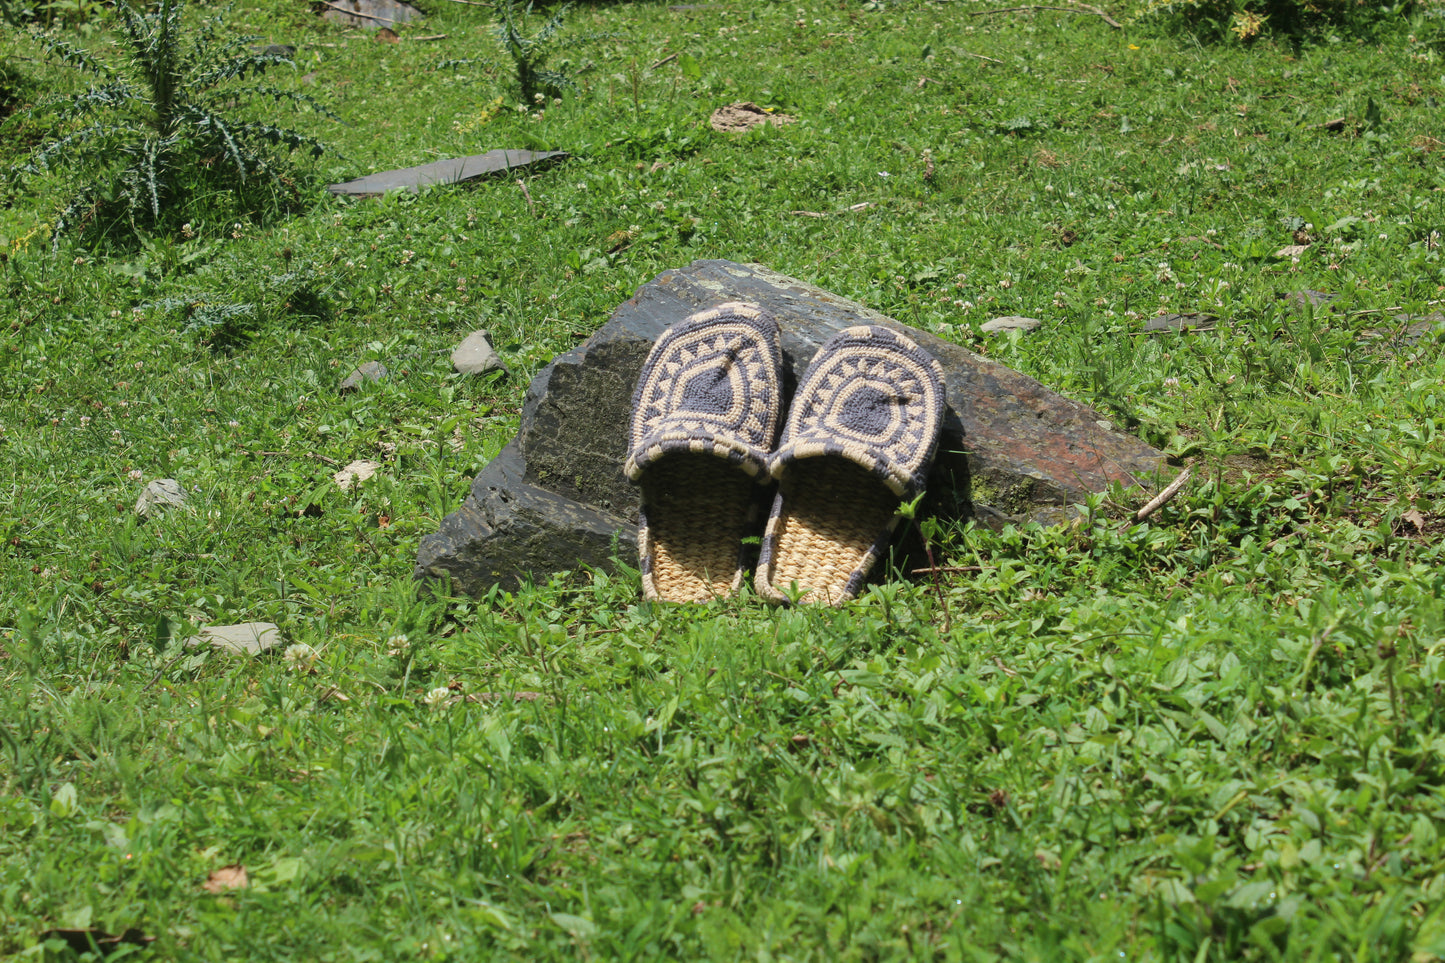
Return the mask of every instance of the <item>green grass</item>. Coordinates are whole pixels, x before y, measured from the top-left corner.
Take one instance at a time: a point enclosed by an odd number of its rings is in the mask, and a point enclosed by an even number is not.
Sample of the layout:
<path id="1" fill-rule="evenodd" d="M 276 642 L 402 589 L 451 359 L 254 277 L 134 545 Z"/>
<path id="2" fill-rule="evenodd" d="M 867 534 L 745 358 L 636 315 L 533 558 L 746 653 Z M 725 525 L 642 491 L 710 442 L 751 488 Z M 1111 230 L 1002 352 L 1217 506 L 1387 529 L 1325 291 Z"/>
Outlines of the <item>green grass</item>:
<path id="1" fill-rule="evenodd" d="M 496 147 L 565 148 L 571 159 L 525 178 L 354 203 L 315 193 L 305 216 L 204 224 L 123 252 L 51 246 L 46 232 L 65 184 L 9 195 L 0 215 L 0 487 L 0 954 L 45 954 L 44 933 L 69 926 L 153 935 L 152 959 L 877 959 L 1430 960 L 1444 957 L 1445 679 L 1445 365 L 1437 343 L 1392 355 L 1365 333 L 1441 297 L 1445 184 L 1436 103 L 1445 93 L 1437 20 L 1424 16 L 1383 40 L 1217 46 L 1079 15 L 972 16 L 974 5 L 895 2 L 882 10 L 810 1 L 673 12 L 659 4 L 591 4 L 571 12 L 568 30 L 611 36 L 567 53 L 582 90 L 520 111 L 483 10 L 440 2 L 395 45 L 314 23 L 300 6 L 238 5 L 234 26 L 298 47 L 295 88 L 320 95 L 346 122 L 305 128 L 332 144 L 311 185 Z M 957 574 L 878 587 L 846 612 L 772 610 L 751 597 L 697 608 L 642 604 L 635 571 L 538 574 L 535 585 L 474 600 L 420 595 L 410 579 L 416 549 L 514 431 L 527 379 L 659 272 L 705 256 L 760 262 L 972 347 L 1039 379 L 1195 465 L 1196 482 L 1145 524 L 1129 524 L 1115 494 L 1090 501 L 1071 528 L 949 529 L 939 545 Z M 198 626 L 248 620 L 278 622 L 292 654 L 230 661 L 179 647 Z M 488 326 L 514 375 L 472 381 L 450 374 L 446 352 L 475 326 Z M 706 129 L 713 108 L 738 99 L 778 108 L 799 123 L 732 138 Z M 1213 335 L 1145 337 L 1155 312 L 1194 309 L 1227 319 Z M 147 479 L 186 485 L 191 505 L 140 521 L 131 509 Z M 68 81 L 10 35 L 0 53 L 37 90 Z M 1276 296 L 1308 287 L 1340 293 L 1341 312 L 1293 315 Z M 1034 335 L 989 340 L 976 325 L 1000 313 L 1044 318 Z M 329 476 L 355 457 L 384 463 L 376 479 L 343 493 Z M 392 369 L 388 381 L 342 396 L 339 380 L 371 358 Z M 239 863 L 251 885 L 209 894 L 209 874 Z M 1297 263 L 1274 254 L 1300 230 L 1315 239 Z M 0 133 L 11 161 L 36 137 L 23 127 Z M 498 67 L 434 70 L 436 63 L 483 54 Z"/>

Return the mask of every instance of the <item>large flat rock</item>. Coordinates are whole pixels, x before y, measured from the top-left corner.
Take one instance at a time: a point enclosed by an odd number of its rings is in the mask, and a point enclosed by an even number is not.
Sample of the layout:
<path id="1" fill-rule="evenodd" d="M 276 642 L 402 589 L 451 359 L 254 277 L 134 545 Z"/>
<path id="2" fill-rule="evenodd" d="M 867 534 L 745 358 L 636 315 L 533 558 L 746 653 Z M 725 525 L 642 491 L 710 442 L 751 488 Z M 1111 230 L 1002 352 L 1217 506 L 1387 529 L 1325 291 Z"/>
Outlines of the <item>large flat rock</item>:
<path id="1" fill-rule="evenodd" d="M 1097 411 L 1052 392 L 1034 379 L 807 283 L 757 266 L 707 259 L 657 276 L 617 309 L 610 321 L 584 344 L 554 359 L 530 384 L 517 435 L 476 478 L 463 505 L 419 546 L 417 578 L 450 578 L 454 590 L 475 595 L 498 583 L 511 588 L 529 574 L 539 578 L 580 564 L 608 566 L 614 557 L 635 566 L 638 495 L 622 474 L 632 391 L 646 355 L 662 331 L 700 308 L 731 300 L 749 300 L 770 310 L 781 324 L 786 390 L 791 392 L 819 346 L 837 332 L 854 324 L 881 324 L 900 330 L 938 358 L 944 370 L 948 404 L 939 456 L 930 479 L 928 508 L 945 519 L 975 518 L 994 526 L 1010 521 L 1064 522 L 1069 507 L 1115 482 L 1150 489 L 1174 474 L 1161 453 L 1136 438 L 1112 430 Z"/>
<path id="2" fill-rule="evenodd" d="M 466 183 L 489 175 L 522 169 L 568 156 L 562 151 L 543 151 L 494 149 L 484 154 L 441 160 L 422 165 L 371 174 L 342 183 L 329 185 L 328 190 L 336 194 L 366 197 L 382 195 L 391 190 L 402 189 L 417 193 L 423 188 L 437 185 Z"/>

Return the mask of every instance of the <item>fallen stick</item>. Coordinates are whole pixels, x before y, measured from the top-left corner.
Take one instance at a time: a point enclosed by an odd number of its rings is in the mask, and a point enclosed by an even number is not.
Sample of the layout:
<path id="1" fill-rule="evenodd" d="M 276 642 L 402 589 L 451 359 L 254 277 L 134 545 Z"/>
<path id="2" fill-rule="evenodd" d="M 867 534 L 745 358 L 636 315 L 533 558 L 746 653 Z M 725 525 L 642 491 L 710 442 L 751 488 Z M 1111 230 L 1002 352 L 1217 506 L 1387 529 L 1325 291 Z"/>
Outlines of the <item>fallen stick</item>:
<path id="1" fill-rule="evenodd" d="M 968 573 L 978 573 L 986 570 L 980 566 L 939 566 L 918 568 L 910 570 L 910 575 L 945 574 Z"/>
<path id="2" fill-rule="evenodd" d="M 677 59 L 679 55 L 679 51 L 674 53 L 653 63 L 650 69 L 656 69 L 664 65 Z"/>
<path id="3" fill-rule="evenodd" d="M 1081 3 L 1074 7 L 1067 7 L 1047 5 L 1029 5 L 967 12 L 969 16 L 1004 14 L 1018 12 L 1053 11 L 1073 13 L 1087 13 L 1101 18 L 1109 25 L 1115 29 L 1122 29 L 1122 24 L 1115 20 L 1102 10 L 1096 7 Z"/>
<path id="4" fill-rule="evenodd" d="M 1187 467 L 1162 491 L 1135 514 L 1134 522 L 1138 523 L 1145 520 L 1174 497 L 1184 486 L 1188 481 L 1192 473 L 1192 467 Z"/>
<path id="5" fill-rule="evenodd" d="M 296 453 L 280 451 L 266 451 L 250 450 L 241 453 L 256 456 L 291 458 L 295 459 L 306 458 L 311 458 L 322 462 L 328 465 L 335 466 L 340 464 L 337 460 L 315 453 Z"/>
<path id="6" fill-rule="evenodd" d="M 857 213 L 871 208 L 876 205 L 872 202 L 862 202 L 844 209 L 832 212 L 818 212 L 802 210 L 795 210 L 788 212 L 795 216 L 801 216 L 817 218 L 823 218 L 839 214 Z"/>

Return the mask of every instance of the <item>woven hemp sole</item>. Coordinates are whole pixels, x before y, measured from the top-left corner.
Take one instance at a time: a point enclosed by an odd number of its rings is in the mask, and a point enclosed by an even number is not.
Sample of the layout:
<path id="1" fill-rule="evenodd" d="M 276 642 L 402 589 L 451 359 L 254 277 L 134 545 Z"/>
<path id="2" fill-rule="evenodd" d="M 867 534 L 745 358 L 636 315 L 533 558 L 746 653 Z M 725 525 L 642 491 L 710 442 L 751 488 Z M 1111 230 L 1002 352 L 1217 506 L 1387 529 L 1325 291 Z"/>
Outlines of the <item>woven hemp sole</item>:
<path id="1" fill-rule="evenodd" d="M 770 584 L 779 591 L 790 592 L 795 584 L 803 602 L 839 603 L 851 595 L 844 590 L 877 541 L 896 524 L 896 510 L 901 502 L 869 470 L 838 457 L 825 456 L 799 460 L 790 467 L 788 479 L 783 483 L 783 511 L 773 559 Z"/>
<path id="2" fill-rule="evenodd" d="M 687 453 L 668 454 L 648 467 L 641 483 L 652 556 L 652 580 L 659 599 L 678 602 L 702 602 L 734 594 L 741 583 L 742 540 L 753 533 L 757 486 L 746 474 L 712 454 Z"/>

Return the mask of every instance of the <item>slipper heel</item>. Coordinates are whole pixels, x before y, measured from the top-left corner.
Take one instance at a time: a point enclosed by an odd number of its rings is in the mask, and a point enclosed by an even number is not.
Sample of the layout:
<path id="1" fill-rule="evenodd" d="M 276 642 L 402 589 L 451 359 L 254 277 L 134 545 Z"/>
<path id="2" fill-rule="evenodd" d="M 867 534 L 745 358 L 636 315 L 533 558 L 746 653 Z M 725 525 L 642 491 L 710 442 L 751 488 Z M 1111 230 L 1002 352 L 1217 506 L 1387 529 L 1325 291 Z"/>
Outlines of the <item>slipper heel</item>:
<path id="1" fill-rule="evenodd" d="M 942 371 L 936 360 L 906 338 L 882 326 L 860 326 L 844 330 L 820 348 L 795 394 L 780 446 L 770 459 L 769 472 L 779 485 L 763 537 L 755 583 L 758 593 L 776 602 L 796 601 L 837 605 L 856 597 L 889 544 L 900 519 L 898 507 L 922 491 L 936 451 L 944 405 Z"/>
<path id="2" fill-rule="evenodd" d="M 744 580 L 744 539 L 756 529 L 758 485 L 771 484 L 766 464 L 781 422 L 782 363 L 777 322 L 758 306 L 732 301 L 698 313 L 662 333 L 645 362 L 634 397 L 625 475 L 642 489 L 638 540 L 645 598 L 684 602 L 704 601 L 736 592 Z"/>

